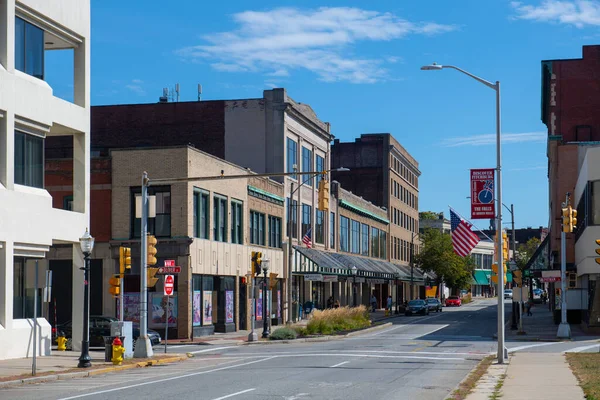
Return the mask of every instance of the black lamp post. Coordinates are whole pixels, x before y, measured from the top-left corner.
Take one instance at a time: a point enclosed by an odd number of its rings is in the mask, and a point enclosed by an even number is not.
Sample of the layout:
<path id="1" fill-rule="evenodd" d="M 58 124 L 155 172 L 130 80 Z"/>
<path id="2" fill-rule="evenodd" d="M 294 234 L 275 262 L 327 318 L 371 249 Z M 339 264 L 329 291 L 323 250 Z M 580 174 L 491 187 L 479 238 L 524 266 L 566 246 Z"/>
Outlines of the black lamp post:
<path id="1" fill-rule="evenodd" d="M 396 272 L 396 307 L 395 314 L 399 314 L 399 284 L 398 286 L 399 280 L 401 275 L 400 272 Z"/>
<path id="2" fill-rule="evenodd" d="M 79 269 L 84 270 L 84 304 L 83 327 L 81 354 L 79 359 L 78 368 L 87 368 L 91 367 L 91 358 L 89 354 L 89 281 L 90 255 L 94 246 L 94 238 L 91 236 L 86 227 L 86 232 L 80 239 L 80 246 L 84 256 L 84 267 Z"/>
<path id="3" fill-rule="evenodd" d="M 353 276 L 353 303 L 355 308 L 357 306 L 357 302 L 356 298 L 357 296 L 356 283 L 357 267 L 355 266 L 354 265 L 351 269 L 351 272 Z"/>
<path id="4" fill-rule="evenodd" d="M 268 318 L 271 318 L 267 308 L 268 303 L 267 302 L 267 297 L 268 299 L 267 292 L 268 288 L 267 281 L 267 275 L 269 268 L 269 260 L 265 258 L 262 262 L 262 267 L 264 276 L 263 281 L 263 327 L 262 338 L 268 338 L 270 334 L 269 327 Z"/>

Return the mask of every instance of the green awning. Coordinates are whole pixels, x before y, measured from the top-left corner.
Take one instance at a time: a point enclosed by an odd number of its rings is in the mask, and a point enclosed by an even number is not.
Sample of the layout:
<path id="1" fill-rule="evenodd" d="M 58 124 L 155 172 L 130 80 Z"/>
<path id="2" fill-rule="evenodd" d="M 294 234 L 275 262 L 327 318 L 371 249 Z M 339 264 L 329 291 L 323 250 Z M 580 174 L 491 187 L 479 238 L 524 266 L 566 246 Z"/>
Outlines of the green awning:
<path id="1" fill-rule="evenodd" d="M 475 284 L 478 285 L 488 285 L 490 284 L 489 277 L 491 273 L 491 272 L 486 271 L 482 270 L 475 270 L 473 275 L 474 275 Z"/>
<path id="2" fill-rule="evenodd" d="M 389 220 L 373 213 L 369 211 L 355 205 L 344 200 L 340 200 L 339 205 L 344 208 L 348 209 L 359 214 L 377 221 L 385 224 L 389 224 Z"/>
<path id="3" fill-rule="evenodd" d="M 250 185 L 247 186 L 248 190 L 248 194 L 258 197 L 257 195 L 261 195 L 271 200 L 273 200 L 281 205 L 283 205 L 283 204 L 285 200 L 284 198 L 268 192 L 259 188 Z"/>

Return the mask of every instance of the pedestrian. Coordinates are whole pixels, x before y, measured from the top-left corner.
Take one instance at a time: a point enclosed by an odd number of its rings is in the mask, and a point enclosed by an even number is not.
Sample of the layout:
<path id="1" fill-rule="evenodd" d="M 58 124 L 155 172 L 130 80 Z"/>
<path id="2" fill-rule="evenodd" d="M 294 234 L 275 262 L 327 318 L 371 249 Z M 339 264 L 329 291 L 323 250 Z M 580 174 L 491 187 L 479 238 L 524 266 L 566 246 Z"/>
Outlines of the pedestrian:
<path id="1" fill-rule="evenodd" d="M 373 293 L 370 300 L 371 306 L 372 308 L 372 312 L 375 312 L 377 308 L 377 300 L 374 294 L 375 293 Z"/>
<path id="2" fill-rule="evenodd" d="M 333 296 L 330 296 L 327 301 L 327 308 L 329 309 L 333 308 L 334 300 L 333 301 Z"/>
<path id="3" fill-rule="evenodd" d="M 390 315 L 392 312 L 392 303 L 393 305 L 392 297 L 390 294 L 387 299 L 387 309 Z"/>
<path id="4" fill-rule="evenodd" d="M 546 290 L 544 290 L 542 294 L 542 300 L 544 305 L 546 304 L 548 299 L 548 295 Z"/>
<path id="5" fill-rule="evenodd" d="M 533 301 L 530 299 L 529 299 L 526 304 L 526 308 L 527 316 L 532 316 L 531 309 L 533 305 Z"/>

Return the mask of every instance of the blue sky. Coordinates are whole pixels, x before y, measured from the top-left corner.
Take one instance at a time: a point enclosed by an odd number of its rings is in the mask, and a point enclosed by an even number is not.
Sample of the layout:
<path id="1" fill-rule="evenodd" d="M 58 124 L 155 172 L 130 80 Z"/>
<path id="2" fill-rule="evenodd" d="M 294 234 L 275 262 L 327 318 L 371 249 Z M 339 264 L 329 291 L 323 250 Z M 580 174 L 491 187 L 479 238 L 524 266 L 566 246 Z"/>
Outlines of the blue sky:
<path id="1" fill-rule="evenodd" d="M 520 2 L 497 0 L 417 1 L 399 0 L 322 2 L 310 0 L 287 2 L 264 0 L 259 3 L 236 0 L 221 2 L 179 0 L 177 9 L 157 0 L 92 0 L 92 105 L 156 102 L 164 87 L 181 86 L 181 101 L 197 99 L 197 83 L 203 84 L 203 99 L 260 98 L 264 89 L 284 86 L 295 100 L 310 104 L 322 120 L 331 122 L 334 135 L 345 142 L 367 132 L 391 132 L 420 163 L 420 210 L 448 211 L 448 204 L 467 217 L 469 213 L 469 168 L 495 168 L 495 92 L 454 70 L 420 71 L 421 66 L 433 62 L 460 67 L 489 81 L 502 81 L 503 199 L 507 206 L 514 202 L 516 227 L 548 225 L 546 129 L 540 120 L 540 60 L 581 57 L 581 46 L 599 42 L 600 1 L 524 0 Z M 47 77 L 58 96 L 70 97 L 67 77 L 71 74 L 62 54 L 47 58 Z M 477 220 L 475 225 L 486 229 L 488 220 Z"/>

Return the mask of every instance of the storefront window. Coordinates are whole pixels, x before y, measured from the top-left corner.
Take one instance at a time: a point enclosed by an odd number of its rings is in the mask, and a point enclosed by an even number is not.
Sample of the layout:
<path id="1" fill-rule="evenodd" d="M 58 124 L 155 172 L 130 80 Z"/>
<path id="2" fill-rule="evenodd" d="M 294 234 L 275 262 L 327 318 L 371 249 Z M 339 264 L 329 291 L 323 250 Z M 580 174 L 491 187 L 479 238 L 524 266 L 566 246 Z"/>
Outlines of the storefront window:
<path id="1" fill-rule="evenodd" d="M 349 225 L 350 221 L 347 217 L 341 216 L 340 219 L 340 251 L 347 252 L 349 251 Z"/>
<path id="2" fill-rule="evenodd" d="M 385 259 L 386 259 L 387 255 L 387 238 L 386 231 L 382 230 L 379 231 L 380 237 L 380 258 Z"/>
<path id="3" fill-rule="evenodd" d="M 351 222 L 351 253 L 358 254 L 360 253 L 360 222 L 353 220 Z"/>
<path id="4" fill-rule="evenodd" d="M 368 256 L 369 254 L 369 229 L 370 229 L 369 225 L 365 224 L 361 224 L 361 255 Z"/>
<path id="5" fill-rule="evenodd" d="M 371 256 L 374 257 L 379 257 L 380 255 L 380 240 L 379 229 L 373 227 L 371 230 Z"/>
<path id="6" fill-rule="evenodd" d="M 27 263 L 23 258 L 14 258 L 13 269 L 13 319 L 34 318 L 34 296 L 38 296 L 38 304 L 37 317 L 41 317 L 41 294 L 39 288 L 36 292 L 34 288 L 34 282 L 32 278 L 35 272 L 35 262 L 31 261 Z"/>

